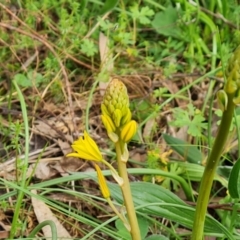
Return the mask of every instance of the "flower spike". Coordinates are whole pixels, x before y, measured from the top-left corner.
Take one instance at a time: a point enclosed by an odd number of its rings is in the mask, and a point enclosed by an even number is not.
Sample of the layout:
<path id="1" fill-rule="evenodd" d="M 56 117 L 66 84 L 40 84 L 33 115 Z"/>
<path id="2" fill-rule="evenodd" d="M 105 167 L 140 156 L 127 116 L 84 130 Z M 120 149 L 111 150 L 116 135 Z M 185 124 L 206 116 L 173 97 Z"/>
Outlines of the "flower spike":
<path id="1" fill-rule="evenodd" d="M 107 115 L 112 121 L 116 128 L 122 127 L 122 125 L 127 123 L 131 118 L 131 113 L 129 109 L 129 99 L 126 86 L 119 80 L 117 79 L 113 79 L 109 84 L 104 95 L 104 97 L 103 101 L 101 105 L 102 115 Z"/>

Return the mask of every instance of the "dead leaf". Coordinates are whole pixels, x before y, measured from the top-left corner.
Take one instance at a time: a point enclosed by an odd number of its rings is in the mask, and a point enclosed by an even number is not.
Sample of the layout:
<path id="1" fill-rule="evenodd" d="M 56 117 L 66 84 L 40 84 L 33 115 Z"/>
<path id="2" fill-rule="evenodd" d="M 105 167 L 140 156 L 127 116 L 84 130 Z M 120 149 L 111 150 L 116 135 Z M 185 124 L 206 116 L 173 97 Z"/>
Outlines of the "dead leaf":
<path id="1" fill-rule="evenodd" d="M 150 137 L 153 129 L 156 123 L 156 122 L 155 118 L 150 118 L 152 119 L 149 119 L 146 123 L 144 127 L 143 133 L 143 137 L 146 142 L 147 139 L 148 141 Z"/>
<path id="2" fill-rule="evenodd" d="M 34 128 L 39 132 L 47 136 L 52 136 L 50 137 L 54 138 L 58 136 L 58 134 L 55 129 L 53 129 L 52 125 L 51 127 L 51 122 L 46 121 L 36 120 L 34 123 Z"/>
<path id="3" fill-rule="evenodd" d="M 63 154 L 66 155 L 72 151 L 72 149 L 69 143 L 65 141 L 63 141 L 60 139 L 58 139 L 58 144 L 60 148 L 61 149 Z"/>
<path id="4" fill-rule="evenodd" d="M 73 141 L 72 136 L 68 133 L 73 132 L 74 128 L 73 122 L 71 118 L 66 116 L 65 117 L 57 118 L 51 118 L 47 120 L 36 120 L 33 125 L 34 127 L 35 132 L 53 139 L 54 138 L 65 137 L 63 138 L 71 142 Z"/>
<path id="5" fill-rule="evenodd" d="M 10 232 L 8 231 L 0 231 L 0 239 L 8 239 L 9 235 Z"/>
<path id="6" fill-rule="evenodd" d="M 83 161 L 82 159 L 70 157 L 66 157 L 67 154 L 73 151 L 69 143 L 67 142 L 65 142 L 60 139 L 58 139 L 58 144 L 60 147 L 64 155 L 65 156 L 61 159 L 60 164 L 54 166 L 55 169 L 61 174 L 63 174 L 71 172 L 75 172 L 79 170 L 85 165 L 86 161 Z"/>
<path id="7" fill-rule="evenodd" d="M 76 172 L 83 168 L 83 166 L 87 166 L 85 168 L 90 165 L 84 160 L 78 158 L 70 157 L 63 157 L 61 161 L 60 160 L 60 164 L 62 168 L 64 171 L 65 172 Z"/>
<path id="8" fill-rule="evenodd" d="M 175 137 L 184 141 L 187 141 L 188 133 L 187 135 L 188 126 L 183 126 L 185 127 L 181 127 L 176 133 Z"/>
<path id="9" fill-rule="evenodd" d="M 179 92 L 179 88 L 175 82 L 171 81 L 162 81 L 162 85 L 166 88 L 167 88 L 170 93 L 174 95 L 175 94 Z M 180 98 L 175 98 L 176 103 L 177 101 L 178 106 L 186 105 L 186 101 Z"/>
<path id="10" fill-rule="evenodd" d="M 38 221 L 40 223 L 46 220 L 50 220 L 54 222 L 56 226 L 58 239 L 62 239 L 66 240 L 68 239 L 72 239 L 72 238 L 68 232 L 63 226 L 60 222 L 55 216 L 50 209 L 45 203 L 40 200 L 36 199 L 38 198 L 31 197 L 31 199 L 34 211 Z M 49 238 L 50 239 L 52 238 L 52 234 L 51 229 L 49 226 L 46 226 L 42 228 L 43 233 L 45 238 Z M 34 194 L 37 194 L 37 191 L 35 190 L 30 191 Z"/>
<path id="11" fill-rule="evenodd" d="M 39 179 L 44 180 L 50 179 L 55 176 L 56 176 L 57 172 L 56 170 L 51 167 L 50 162 L 39 162 L 38 161 L 37 166 L 35 166 L 35 164 L 30 165 L 28 172 L 29 171 L 34 171 L 34 167 L 36 167 L 35 169 L 34 175 Z"/>
<path id="12" fill-rule="evenodd" d="M 101 63 L 101 72 L 105 72 L 110 73 L 112 72 L 114 67 L 113 60 L 112 50 L 108 48 L 109 43 L 109 40 L 107 36 L 106 36 L 101 32 L 100 31 L 99 40 L 99 47 Z M 99 82 L 99 86 L 101 90 L 99 94 L 104 95 L 105 90 L 108 84 L 111 80 L 111 78 L 110 77 L 108 82 Z"/>

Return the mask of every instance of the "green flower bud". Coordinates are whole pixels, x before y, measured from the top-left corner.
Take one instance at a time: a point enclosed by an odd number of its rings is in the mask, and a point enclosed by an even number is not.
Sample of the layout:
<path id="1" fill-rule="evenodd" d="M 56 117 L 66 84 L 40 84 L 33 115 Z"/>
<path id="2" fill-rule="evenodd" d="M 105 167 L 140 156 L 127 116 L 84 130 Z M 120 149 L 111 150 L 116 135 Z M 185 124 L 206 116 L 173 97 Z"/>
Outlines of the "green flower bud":
<path id="1" fill-rule="evenodd" d="M 126 115 L 122 117 L 124 118 L 121 119 L 121 125 L 123 126 L 128 123 L 131 119 L 132 118 L 132 114 L 129 108 L 128 107 Z"/>
<path id="2" fill-rule="evenodd" d="M 101 118 L 106 130 L 107 130 L 108 133 L 113 132 L 115 132 L 116 128 L 111 118 L 107 115 L 101 115 Z"/>
<path id="3" fill-rule="evenodd" d="M 122 117 L 122 113 L 119 109 L 115 109 L 113 113 L 113 120 L 115 124 L 116 127 L 119 127 L 120 125 L 120 124 Z"/>
<path id="4" fill-rule="evenodd" d="M 229 60 L 228 65 L 226 72 L 227 81 L 226 82 L 224 89 L 227 94 L 234 94 L 239 91 L 238 90 L 240 86 L 240 47 L 238 47 L 234 52 Z"/>
<path id="5" fill-rule="evenodd" d="M 117 79 L 113 79 L 109 84 L 106 90 L 101 108 L 102 112 L 103 115 L 107 115 L 110 117 L 117 128 L 121 126 L 122 126 L 123 121 L 125 124 L 126 120 L 121 120 L 123 119 L 128 119 L 129 117 L 129 99 L 126 86 L 119 80 Z"/>
<path id="6" fill-rule="evenodd" d="M 217 92 L 217 99 L 220 107 L 222 111 L 225 111 L 227 107 L 228 101 L 228 97 L 225 91 L 223 90 L 221 90 Z"/>
<path id="7" fill-rule="evenodd" d="M 101 118 L 109 137 L 113 142 L 117 142 L 119 138 L 118 139 L 118 135 L 115 132 L 116 128 L 111 118 L 107 115 L 101 115 Z"/>
<path id="8" fill-rule="evenodd" d="M 239 105 L 240 103 L 240 88 L 237 92 L 236 96 L 233 100 L 233 101 L 235 105 Z"/>
<path id="9" fill-rule="evenodd" d="M 102 115 L 108 115 L 110 117 L 111 114 L 109 113 L 105 105 L 102 103 L 101 106 Z"/>

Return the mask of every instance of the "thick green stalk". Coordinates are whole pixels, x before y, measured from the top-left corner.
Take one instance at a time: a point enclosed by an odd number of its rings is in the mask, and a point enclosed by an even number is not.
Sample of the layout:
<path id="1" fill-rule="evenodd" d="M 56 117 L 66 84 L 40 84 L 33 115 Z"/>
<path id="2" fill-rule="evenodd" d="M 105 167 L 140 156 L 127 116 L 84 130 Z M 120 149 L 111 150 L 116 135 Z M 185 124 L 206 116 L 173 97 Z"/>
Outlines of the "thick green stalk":
<path id="1" fill-rule="evenodd" d="M 204 225 L 207 209 L 209 198 L 216 169 L 219 163 L 219 160 L 223 151 L 228 135 L 234 111 L 235 105 L 233 102 L 234 95 L 228 94 L 228 102 L 227 107 L 223 114 L 220 126 L 212 149 L 207 161 L 203 176 L 201 182 L 197 204 L 195 215 L 194 223 L 193 227 L 192 240 L 203 240 Z"/>
<path id="2" fill-rule="evenodd" d="M 128 175 L 127 171 L 126 162 L 123 162 L 121 159 L 121 154 L 122 156 L 121 150 L 121 146 L 119 141 L 115 143 L 116 152 L 118 165 L 118 169 L 120 177 L 122 177 L 123 181 L 123 185 L 121 187 L 122 194 L 123 196 L 126 209 L 128 217 L 129 222 L 131 229 L 130 233 L 132 237 L 132 240 L 141 240 L 141 237 L 139 227 L 135 210 L 132 197 Z"/>

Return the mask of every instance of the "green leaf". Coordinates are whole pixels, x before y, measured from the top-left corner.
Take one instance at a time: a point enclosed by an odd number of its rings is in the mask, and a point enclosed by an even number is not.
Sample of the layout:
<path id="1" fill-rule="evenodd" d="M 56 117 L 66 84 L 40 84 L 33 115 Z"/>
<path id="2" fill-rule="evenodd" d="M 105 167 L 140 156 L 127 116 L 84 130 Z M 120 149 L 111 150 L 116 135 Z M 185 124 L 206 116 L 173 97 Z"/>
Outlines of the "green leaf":
<path id="1" fill-rule="evenodd" d="M 32 86 L 32 82 L 23 74 L 16 74 L 14 77 L 14 82 L 15 80 L 17 84 L 22 87 L 30 87 Z"/>
<path id="2" fill-rule="evenodd" d="M 27 74 L 28 79 L 37 87 L 44 81 L 44 79 L 43 75 L 33 70 L 30 70 Z"/>
<path id="3" fill-rule="evenodd" d="M 132 18 L 138 20 L 140 23 L 144 25 L 144 24 L 148 24 L 152 21 L 147 17 L 150 17 L 154 15 L 154 11 L 147 6 L 142 8 L 141 9 L 139 12 L 139 8 L 138 4 L 134 4 L 130 9 L 130 10 L 132 14 Z"/>
<path id="4" fill-rule="evenodd" d="M 171 221 L 176 222 L 190 229 L 192 229 L 194 219 L 195 209 L 187 204 L 174 194 L 170 191 L 160 186 L 151 183 L 143 182 L 132 182 L 131 185 L 131 190 L 135 206 L 138 214 L 148 214 L 167 219 Z M 204 231 L 208 233 L 221 233 L 225 234 L 228 239 L 234 239 L 230 232 L 219 222 L 213 218 L 209 215 L 207 215 L 206 218 Z M 111 193 L 112 198 L 121 204 L 123 204 L 123 200 L 122 195 L 120 188 L 117 184 L 108 183 Z"/>
<path id="5" fill-rule="evenodd" d="M 205 121 L 205 119 L 202 115 L 198 114 L 200 115 L 195 115 L 189 126 L 188 130 L 188 134 L 189 134 L 195 137 L 201 137 L 202 133 L 202 128 L 205 129 L 207 128 L 207 124 L 203 121 Z"/>
<path id="6" fill-rule="evenodd" d="M 23 74 L 17 74 L 14 76 L 14 80 L 16 81 L 19 86 L 24 87 L 30 87 L 34 86 L 38 87 L 44 80 L 44 77 L 39 73 L 33 70 L 30 70 L 27 74 L 27 76 L 26 76 Z"/>
<path id="7" fill-rule="evenodd" d="M 79 11 L 82 16 L 83 12 L 87 5 L 88 1 L 89 0 L 81 0 L 80 7 Z"/>
<path id="8" fill-rule="evenodd" d="M 192 104 L 188 104 L 188 109 L 186 110 L 179 108 L 175 108 L 173 111 L 173 116 L 175 120 L 170 122 L 170 125 L 175 126 L 180 128 L 186 126 L 188 127 L 188 134 L 189 134 L 195 137 L 201 137 L 202 135 L 202 129 L 207 129 L 207 123 L 203 122 L 205 121 L 205 119 L 202 115 L 201 111 L 195 108 Z"/>
<path id="9" fill-rule="evenodd" d="M 131 236 L 127 229 L 126 228 L 123 223 L 119 218 L 117 221 L 116 219 L 115 225 L 118 230 L 118 234 L 122 236 L 123 238 L 127 240 L 131 240 Z M 144 218 L 140 216 L 137 216 L 137 218 L 139 226 L 141 237 L 141 239 L 145 239 L 143 238 L 147 235 L 148 231 L 149 224 L 147 220 Z"/>
<path id="10" fill-rule="evenodd" d="M 187 162 L 180 162 L 179 160 L 178 165 L 182 170 L 182 173 L 179 175 L 185 179 L 189 179 L 188 180 L 197 182 L 201 181 L 202 177 L 205 167 L 201 165 Z"/>
<path id="11" fill-rule="evenodd" d="M 228 189 L 229 193 L 232 198 L 240 198 L 240 159 L 238 159 L 236 163 L 234 165 L 230 174 L 228 185 Z"/>
<path id="12" fill-rule="evenodd" d="M 203 157 L 201 152 L 199 151 L 197 147 L 186 142 L 182 140 L 171 136 L 166 134 L 163 134 L 163 137 L 167 144 L 175 151 L 180 155 L 187 161 L 191 163 L 194 163 L 201 164 Z"/>
<path id="13" fill-rule="evenodd" d="M 162 235 L 152 235 L 144 239 L 147 240 L 168 240 L 170 239 Z"/>
<path id="14" fill-rule="evenodd" d="M 95 52 L 96 54 L 97 52 L 98 51 L 96 46 L 93 41 L 88 39 L 84 39 L 81 44 L 81 49 L 82 53 L 86 54 L 86 56 L 90 57 L 94 56 Z"/>
<path id="15" fill-rule="evenodd" d="M 100 15 L 103 15 L 108 12 L 114 9 L 114 7 L 118 4 L 118 0 L 106 0 L 100 12 Z"/>
<path id="16" fill-rule="evenodd" d="M 193 181 L 197 182 L 201 181 L 202 177 L 205 167 L 201 165 L 187 162 L 182 162 L 178 161 L 177 163 L 180 168 L 183 171 L 178 175 L 180 176 L 191 181 Z M 215 174 L 214 179 L 215 181 L 219 181 L 224 187 L 227 187 L 228 183 L 228 178 L 224 177 L 223 169 L 222 167 L 218 167 L 217 171 Z M 170 164 L 174 164 L 177 162 L 170 162 Z M 226 172 L 226 169 L 225 170 Z"/>
<path id="17" fill-rule="evenodd" d="M 152 21 L 152 25 L 158 33 L 162 34 L 169 37 L 169 36 L 172 37 L 183 39 L 183 36 L 182 31 L 179 26 L 178 28 L 177 22 L 179 18 L 179 11 L 171 6 L 170 6 L 163 11 L 156 14 L 154 20 Z"/>

